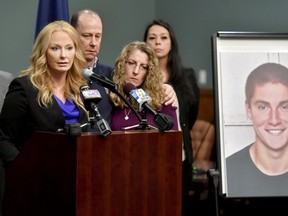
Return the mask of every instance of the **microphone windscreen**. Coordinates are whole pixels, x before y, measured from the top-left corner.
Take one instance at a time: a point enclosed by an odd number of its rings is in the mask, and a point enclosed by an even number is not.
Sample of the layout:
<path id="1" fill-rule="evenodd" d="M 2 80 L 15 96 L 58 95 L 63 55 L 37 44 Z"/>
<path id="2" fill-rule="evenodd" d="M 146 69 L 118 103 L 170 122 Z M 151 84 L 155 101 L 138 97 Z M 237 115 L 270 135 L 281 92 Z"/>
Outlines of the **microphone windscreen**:
<path id="1" fill-rule="evenodd" d="M 123 92 L 128 96 L 129 96 L 131 91 L 137 88 L 131 83 L 126 83 L 123 88 Z"/>
<path id="2" fill-rule="evenodd" d="M 89 90 L 91 88 L 86 84 L 82 84 L 84 85 L 81 85 L 79 89 L 81 90 L 79 91 Z"/>
<path id="3" fill-rule="evenodd" d="M 87 80 L 90 80 L 90 77 L 93 72 L 89 69 L 84 69 L 82 72 L 83 77 Z"/>

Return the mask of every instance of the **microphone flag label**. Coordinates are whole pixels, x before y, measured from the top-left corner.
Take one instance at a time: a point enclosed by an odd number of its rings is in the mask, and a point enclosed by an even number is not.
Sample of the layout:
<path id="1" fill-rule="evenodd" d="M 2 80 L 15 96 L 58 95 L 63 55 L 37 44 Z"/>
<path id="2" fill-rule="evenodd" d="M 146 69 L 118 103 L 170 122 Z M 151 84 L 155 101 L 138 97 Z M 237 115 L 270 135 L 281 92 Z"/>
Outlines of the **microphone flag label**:
<path id="1" fill-rule="evenodd" d="M 85 99 L 89 99 L 102 98 L 102 97 L 99 91 L 95 89 L 88 89 L 90 90 L 86 90 L 82 91 L 83 98 Z"/>
<path id="2" fill-rule="evenodd" d="M 146 103 L 150 103 L 152 99 L 151 98 L 144 90 L 140 88 L 141 89 L 135 89 L 130 91 L 130 94 L 132 98 L 132 102 L 131 100 L 133 106 L 138 108 L 137 109 L 138 111 L 142 111 L 143 108 L 142 107 L 143 103 L 148 102 Z"/>
<path id="3" fill-rule="evenodd" d="M 137 101 L 141 99 L 147 98 L 147 96 L 149 97 L 147 93 L 142 89 L 135 89 L 130 92 L 130 93 L 136 100 Z"/>

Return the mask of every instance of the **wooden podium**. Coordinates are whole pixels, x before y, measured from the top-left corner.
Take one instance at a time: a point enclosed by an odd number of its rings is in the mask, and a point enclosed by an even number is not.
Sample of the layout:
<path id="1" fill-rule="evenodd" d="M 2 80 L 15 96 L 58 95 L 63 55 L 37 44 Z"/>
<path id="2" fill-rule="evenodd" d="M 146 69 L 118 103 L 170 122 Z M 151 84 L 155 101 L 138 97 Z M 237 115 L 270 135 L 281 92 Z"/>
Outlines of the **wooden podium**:
<path id="1" fill-rule="evenodd" d="M 105 138 L 95 133 L 84 133 L 80 136 L 70 136 L 63 134 L 36 132 L 26 144 L 15 160 L 6 171 L 6 179 L 4 207 L 7 216 L 47 216 L 99 216 L 165 216 L 170 215 L 181 216 L 182 172 L 182 132 L 172 131 L 161 133 L 155 130 L 137 131 L 114 132 Z"/>

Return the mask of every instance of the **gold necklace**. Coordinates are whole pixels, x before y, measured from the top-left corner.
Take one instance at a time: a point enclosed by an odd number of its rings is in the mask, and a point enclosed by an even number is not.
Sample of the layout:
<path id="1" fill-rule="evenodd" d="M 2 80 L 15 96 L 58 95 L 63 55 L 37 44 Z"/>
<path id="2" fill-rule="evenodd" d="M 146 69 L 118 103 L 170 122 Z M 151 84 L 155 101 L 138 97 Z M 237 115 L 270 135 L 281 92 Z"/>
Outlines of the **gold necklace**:
<path id="1" fill-rule="evenodd" d="M 129 120 L 129 115 L 131 111 L 131 110 L 130 108 L 127 114 L 126 109 L 126 107 L 124 110 L 125 114 L 124 118 L 126 121 Z"/>

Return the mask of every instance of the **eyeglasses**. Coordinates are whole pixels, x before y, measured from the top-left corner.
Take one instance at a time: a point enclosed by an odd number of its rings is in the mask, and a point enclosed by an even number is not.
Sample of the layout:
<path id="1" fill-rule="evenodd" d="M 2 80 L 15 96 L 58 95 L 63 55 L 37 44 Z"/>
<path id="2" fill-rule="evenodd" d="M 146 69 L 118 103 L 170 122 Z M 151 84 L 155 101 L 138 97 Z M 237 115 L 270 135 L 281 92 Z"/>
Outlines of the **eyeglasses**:
<path id="1" fill-rule="evenodd" d="M 136 62 L 132 60 L 128 60 L 124 63 L 126 63 L 129 69 L 131 69 L 135 70 L 136 67 L 139 66 L 139 70 L 143 72 L 146 72 L 148 69 L 148 65 L 144 64 L 142 64 L 138 65 L 137 62 Z"/>

